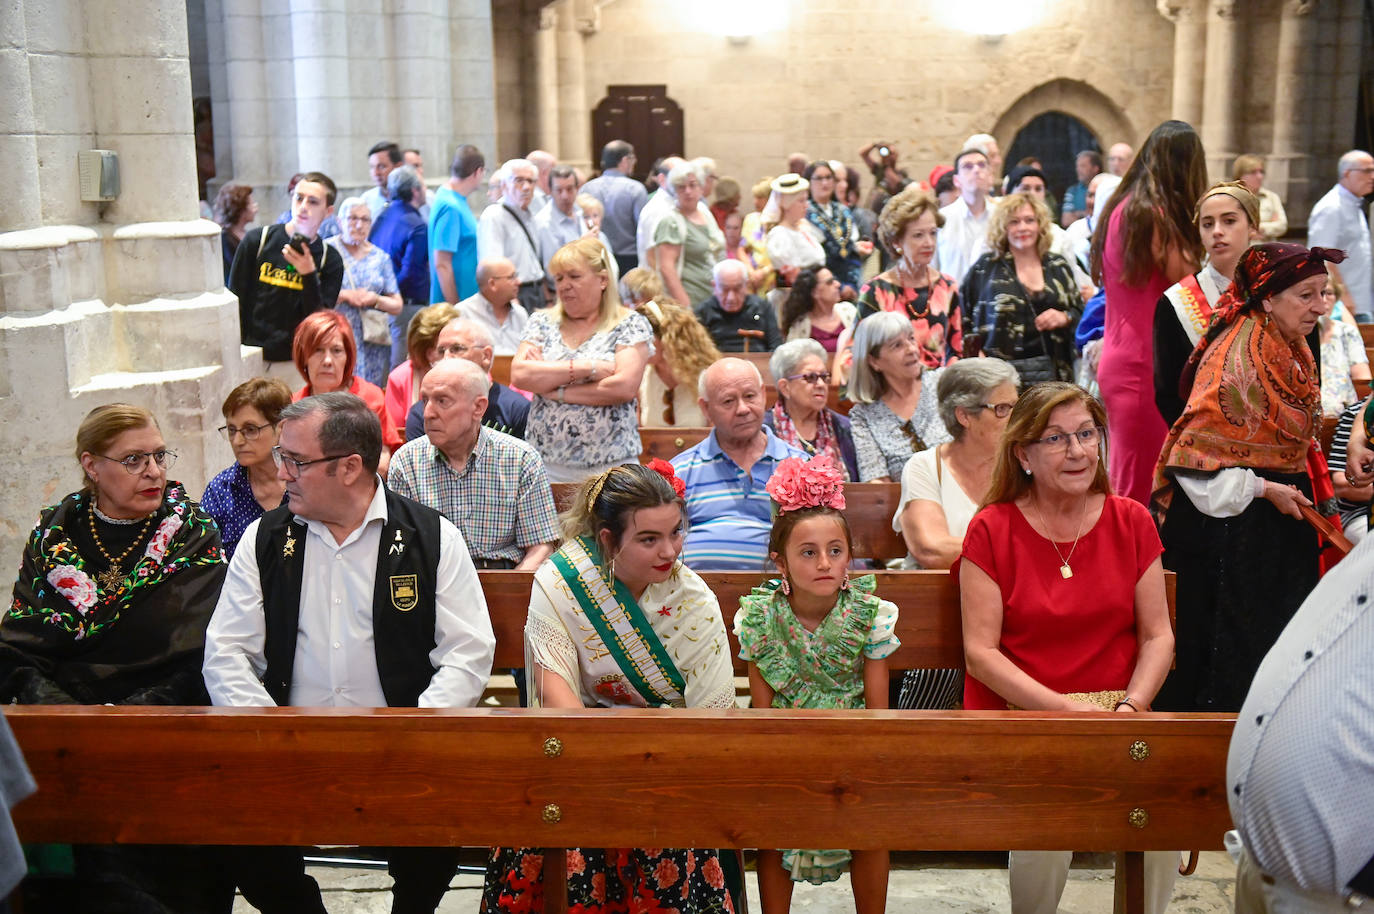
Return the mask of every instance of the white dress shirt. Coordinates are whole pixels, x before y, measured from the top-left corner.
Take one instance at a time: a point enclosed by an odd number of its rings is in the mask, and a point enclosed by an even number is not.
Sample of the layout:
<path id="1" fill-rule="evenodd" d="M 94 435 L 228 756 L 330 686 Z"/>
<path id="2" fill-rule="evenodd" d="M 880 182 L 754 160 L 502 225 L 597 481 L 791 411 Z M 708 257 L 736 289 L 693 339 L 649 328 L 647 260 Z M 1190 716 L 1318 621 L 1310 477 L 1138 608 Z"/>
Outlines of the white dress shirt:
<path id="1" fill-rule="evenodd" d="M 294 517 L 292 523 L 304 528 L 304 573 L 290 700 L 292 706 L 387 707 L 377 666 L 372 614 L 379 539 L 388 517 L 384 485 L 380 479 L 362 524 L 338 544 L 323 522 Z M 441 516 L 435 604 L 435 646 L 428 657 L 436 672 L 417 703 L 421 707 L 472 707 L 478 702 L 491 672 L 495 640 L 482 590 L 465 543 L 454 525 Z M 260 521 L 255 521 L 244 531 L 244 548 L 236 550 L 207 632 L 203 675 L 214 706 L 275 706 L 260 678 L 266 670 L 266 624 L 255 542 Z"/>
<path id="2" fill-rule="evenodd" d="M 518 281 L 522 284 L 543 279 L 545 274 L 537 249 L 538 241 L 537 230 L 530 212 L 514 207 L 508 207 L 499 201 L 487 206 L 479 216 L 477 234 L 479 260 L 502 258 L 509 259 L 515 267 Z"/>
<path id="3" fill-rule="evenodd" d="M 658 222 L 669 212 L 677 207 L 676 198 L 667 188 L 662 188 L 650 196 L 640 211 L 636 232 L 636 250 L 640 266 L 647 266 L 647 251 L 654 246 L 653 240 Z"/>
<path id="4" fill-rule="evenodd" d="M 512 301 L 505 321 L 501 322 L 496 316 L 493 304 L 479 292 L 458 303 L 457 309 L 461 316 L 473 320 L 486 328 L 493 341 L 493 351 L 495 355 L 513 355 L 523 337 L 524 330 L 528 320 L 528 314 L 516 299 Z"/>
<path id="5" fill-rule="evenodd" d="M 937 243 L 938 269 L 951 277 L 959 285 L 970 267 L 987 249 L 987 234 L 993 202 L 986 199 L 982 214 L 974 217 L 964 199 L 960 198 L 940 210 L 945 220 L 944 226 L 938 230 Z"/>
<path id="6" fill-rule="evenodd" d="M 1368 537 L 1324 576 L 1288 624 L 1257 670 L 1233 732 L 1227 766 L 1228 799 L 1232 818 L 1250 855 L 1262 870 L 1284 883 L 1338 896 L 1374 854 L 1374 694 L 1374 538 Z"/>
<path id="7" fill-rule="evenodd" d="M 1309 216 L 1307 245 L 1342 249 L 1348 257 L 1338 267 L 1348 289 L 1351 300 L 1348 304 L 1356 314 L 1374 313 L 1371 302 L 1374 297 L 1374 262 L 1371 255 L 1371 241 L 1368 223 L 1364 213 L 1363 201 L 1338 183 L 1314 204 Z"/>

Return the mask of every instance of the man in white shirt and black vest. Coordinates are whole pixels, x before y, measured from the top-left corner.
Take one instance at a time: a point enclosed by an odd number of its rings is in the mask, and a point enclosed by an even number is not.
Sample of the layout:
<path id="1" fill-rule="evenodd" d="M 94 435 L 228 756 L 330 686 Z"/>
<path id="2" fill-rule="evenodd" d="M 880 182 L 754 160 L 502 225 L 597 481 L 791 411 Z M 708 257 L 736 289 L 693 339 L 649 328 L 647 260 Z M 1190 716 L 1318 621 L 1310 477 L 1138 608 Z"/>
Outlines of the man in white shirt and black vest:
<path id="1" fill-rule="evenodd" d="M 289 500 L 246 528 L 207 632 L 204 677 L 216 706 L 415 707 L 468 707 L 477 704 L 490 673 L 495 641 L 481 587 L 461 533 L 436 511 L 388 491 L 376 473 L 382 444 L 379 421 L 360 399 L 344 392 L 305 397 L 282 412 L 280 444 L 272 451 Z M 300 849 L 244 847 L 230 850 L 233 874 L 246 900 L 263 912 L 324 914 L 317 883 L 305 873 Z M 388 852 L 395 914 L 433 914 L 457 868 L 457 848 L 395 848 Z"/>

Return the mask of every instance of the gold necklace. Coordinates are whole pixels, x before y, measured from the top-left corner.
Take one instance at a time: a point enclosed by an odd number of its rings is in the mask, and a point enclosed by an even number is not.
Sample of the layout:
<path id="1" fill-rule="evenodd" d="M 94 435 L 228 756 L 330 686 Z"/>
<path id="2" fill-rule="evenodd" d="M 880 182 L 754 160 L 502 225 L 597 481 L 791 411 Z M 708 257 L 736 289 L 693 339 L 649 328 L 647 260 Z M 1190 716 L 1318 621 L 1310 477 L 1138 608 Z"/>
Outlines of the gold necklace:
<path id="1" fill-rule="evenodd" d="M 88 514 L 88 522 L 94 543 L 101 554 L 111 566 L 96 575 L 102 590 L 107 591 L 114 590 L 124 578 L 124 574 L 120 567 L 122 562 L 142 540 L 152 519 L 152 514 L 145 518 L 138 533 L 128 547 L 117 556 L 112 557 L 106 549 L 101 541 L 95 521 L 95 501 L 92 497 L 91 510 Z"/>
<path id="2" fill-rule="evenodd" d="M 1062 579 L 1069 579 L 1074 575 L 1069 562 L 1079 541 L 1086 516 L 1088 500 L 1086 495 L 1084 502 L 1077 533 L 1067 556 L 1061 553 L 1038 507 L 1038 500 L 1032 497 L 1032 505 L 1036 511 L 1037 517 L 1045 531 L 1046 537 L 1050 542 L 1061 562 L 1060 571 Z"/>

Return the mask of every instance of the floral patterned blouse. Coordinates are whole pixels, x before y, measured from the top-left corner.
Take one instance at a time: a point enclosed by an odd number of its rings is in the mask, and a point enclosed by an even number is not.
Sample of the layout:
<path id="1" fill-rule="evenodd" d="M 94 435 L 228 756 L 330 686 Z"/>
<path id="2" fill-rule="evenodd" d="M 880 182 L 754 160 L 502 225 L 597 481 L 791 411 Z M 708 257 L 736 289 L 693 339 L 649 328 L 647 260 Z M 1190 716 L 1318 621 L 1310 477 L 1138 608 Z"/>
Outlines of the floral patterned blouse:
<path id="1" fill-rule="evenodd" d="M 587 406 L 565 403 L 537 394 L 533 399 L 528 417 L 525 440 L 549 463 L 586 467 L 600 467 L 626 461 L 635 461 L 641 449 L 638 425 L 638 399 L 611 406 Z M 619 349 L 647 343 L 651 354 L 653 333 L 647 319 L 632 311 L 611 329 L 595 333 L 575 349 L 569 349 L 551 313 L 545 309 L 530 316 L 522 341 L 538 346 L 544 360 L 556 362 L 574 359 L 613 361 Z"/>
<path id="2" fill-rule="evenodd" d="M 326 242 L 338 250 L 345 268 L 343 289 L 364 289 L 382 295 L 397 294 L 398 289 L 390 255 L 378 246 L 368 243 L 366 254 L 354 259 L 342 242 L 342 236 L 336 236 Z M 391 369 L 391 343 L 377 344 L 364 342 L 363 309 L 340 303 L 336 308 L 349 321 L 358 349 L 356 373 L 372 384 L 384 389 Z"/>
<path id="3" fill-rule="evenodd" d="M 859 320 L 877 312 L 886 311 L 904 314 L 910 318 L 917 341 L 920 345 L 924 364 L 929 368 L 939 368 L 962 356 L 963 336 L 960 297 L 954 280 L 941 272 L 931 284 L 920 288 L 909 288 L 876 276 L 860 290 L 857 302 Z"/>
<path id="4" fill-rule="evenodd" d="M 900 480 L 906 462 L 914 453 L 953 439 L 939 416 L 937 390 L 941 369 L 926 370 L 922 377 L 922 388 L 917 406 L 910 419 L 905 422 L 880 400 L 872 403 L 855 403 L 849 414 L 851 428 L 858 459 L 860 481 L 866 482 L 885 477 L 893 481 Z"/>
<path id="5" fill-rule="evenodd" d="M 776 579 L 742 597 L 734 622 L 742 659 L 753 662 L 774 693 L 773 708 L 861 708 L 865 706 L 863 672 L 864 658 L 883 659 L 897 650 L 901 643 L 894 632 L 899 608 L 874 594 L 875 576 L 866 575 L 851 579 L 849 587 L 840 592 L 835 606 L 813 633 L 806 628 L 794 614 Z"/>

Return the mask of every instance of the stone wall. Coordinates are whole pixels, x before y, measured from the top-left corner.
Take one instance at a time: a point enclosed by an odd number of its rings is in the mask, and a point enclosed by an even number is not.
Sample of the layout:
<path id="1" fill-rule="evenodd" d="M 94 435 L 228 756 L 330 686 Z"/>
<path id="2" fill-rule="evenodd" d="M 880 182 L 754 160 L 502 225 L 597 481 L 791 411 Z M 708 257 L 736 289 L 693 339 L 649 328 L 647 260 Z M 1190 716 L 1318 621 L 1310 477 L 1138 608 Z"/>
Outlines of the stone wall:
<path id="1" fill-rule="evenodd" d="M 8 101 L 0 123 L 0 148 L 14 181 L 0 204 L 0 429 L 0 462 L 7 470 L 0 492 L 0 568 L 16 569 L 19 551 L 39 509 L 78 487 L 80 475 L 71 447 L 82 416 L 97 405 L 124 400 L 146 406 L 159 417 L 165 439 L 181 456 L 171 475 L 196 492 L 233 457 L 215 432 L 224 395 L 261 365 L 256 349 L 244 354 L 239 344 L 236 300 L 223 288 L 218 226 L 198 218 L 187 25 L 182 4 L 147 0 L 15 0 L 0 7 L 0 91 Z M 112 203 L 82 202 L 77 185 L 77 151 L 92 148 L 111 149 L 119 155 L 122 192 Z"/>

